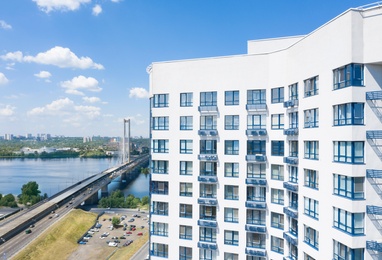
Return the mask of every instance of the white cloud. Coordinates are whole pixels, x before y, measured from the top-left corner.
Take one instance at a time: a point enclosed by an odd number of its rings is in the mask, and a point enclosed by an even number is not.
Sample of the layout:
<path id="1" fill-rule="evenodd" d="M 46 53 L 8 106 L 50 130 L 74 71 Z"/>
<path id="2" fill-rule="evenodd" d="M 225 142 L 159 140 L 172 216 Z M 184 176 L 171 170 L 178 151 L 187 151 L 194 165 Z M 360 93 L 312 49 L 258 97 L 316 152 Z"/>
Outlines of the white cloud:
<path id="1" fill-rule="evenodd" d="M 14 113 L 15 107 L 9 106 L 11 105 L 6 105 L 5 107 L 1 108 L 0 109 L 0 116 L 12 116 Z"/>
<path id="2" fill-rule="evenodd" d="M 0 72 L 0 85 L 4 85 L 8 83 L 9 81 L 4 74 Z"/>
<path id="3" fill-rule="evenodd" d="M 97 16 L 102 12 L 102 8 L 101 6 L 97 4 L 97 5 L 94 6 L 92 10 L 92 14 L 95 16 Z"/>
<path id="4" fill-rule="evenodd" d="M 122 1 L 123 0 L 111 0 L 111 2 L 118 3 Z"/>
<path id="5" fill-rule="evenodd" d="M 100 109 L 99 107 L 91 106 L 75 106 L 75 110 L 86 116 L 87 118 L 92 119 L 97 117 L 100 116 Z"/>
<path id="6" fill-rule="evenodd" d="M 149 93 L 146 89 L 142 88 L 131 88 L 129 92 L 129 96 L 130 98 L 134 97 L 139 98 L 149 98 Z"/>
<path id="7" fill-rule="evenodd" d="M 39 78 L 46 79 L 51 77 L 52 76 L 50 72 L 46 71 L 41 71 L 38 73 L 33 75 Z"/>
<path id="8" fill-rule="evenodd" d="M 0 21 L 0 28 L 7 30 L 12 29 L 12 26 L 6 23 L 5 21 L 1 20 Z"/>
<path id="9" fill-rule="evenodd" d="M 21 51 L 17 51 L 15 52 L 10 52 L 5 55 L 0 56 L 1 59 L 8 61 L 13 61 L 22 62 L 23 60 L 23 55 Z"/>
<path id="10" fill-rule="evenodd" d="M 33 0 L 38 6 L 41 10 L 47 13 L 51 12 L 52 11 L 74 11 L 78 9 L 79 9 L 81 4 L 85 4 L 91 2 L 91 0 Z"/>
<path id="11" fill-rule="evenodd" d="M 75 77 L 71 80 L 61 82 L 61 87 L 65 88 L 66 90 L 65 92 L 69 94 L 81 95 L 85 95 L 79 90 L 85 90 L 93 92 L 99 92 L 103 89 L 98 86 L 99 82 L 94 78 L 90 77 L 87 78 L 81 75 L 77 77 Z"/>
<path id="12" fill-rule="evenodd" d="M 85 102 L 90 103 L 96 103 L 101 101 L 100 98 L 96 97 L 84 97 L 82 98 Z"/>

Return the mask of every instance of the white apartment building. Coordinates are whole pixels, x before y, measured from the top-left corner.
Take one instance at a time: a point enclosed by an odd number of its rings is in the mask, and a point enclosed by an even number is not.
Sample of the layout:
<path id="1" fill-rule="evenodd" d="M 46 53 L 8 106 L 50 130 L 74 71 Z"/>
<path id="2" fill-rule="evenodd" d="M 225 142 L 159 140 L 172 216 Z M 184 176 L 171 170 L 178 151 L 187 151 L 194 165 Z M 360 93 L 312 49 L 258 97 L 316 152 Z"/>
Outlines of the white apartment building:
<path id="1" fill-rule="evenodd" d="M 376 4 L 365 7 L 348 10 L 309 34 L 304 36 L 248 41 L 248 54 L 240 55 L 153 63 L 150 68 L 151 122 L 151 166 L 150 253 L 151 259 L 238 259 L 257 260 L 274 259 L 337 260 L 382 259 L 382 8 Z"/>

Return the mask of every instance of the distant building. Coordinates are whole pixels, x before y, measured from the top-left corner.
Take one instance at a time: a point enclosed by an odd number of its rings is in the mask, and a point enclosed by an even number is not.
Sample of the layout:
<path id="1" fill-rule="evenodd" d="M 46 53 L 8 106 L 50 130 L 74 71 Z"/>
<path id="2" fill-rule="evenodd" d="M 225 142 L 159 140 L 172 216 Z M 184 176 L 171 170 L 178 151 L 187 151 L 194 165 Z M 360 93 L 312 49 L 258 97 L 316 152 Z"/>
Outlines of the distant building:
<path id="1" fill-rule="evenodd" d="M 92 137 L 86 136 L 88 137 L 83 137 L 83 143 L 90 142 L 92 142 Z"/>
<path id="2" fill-rule="evenodd" d="M 4 137 L 5 140 L 12 140 L 13 139 L 13 135 L 11 134 L 5 134 Z"/>

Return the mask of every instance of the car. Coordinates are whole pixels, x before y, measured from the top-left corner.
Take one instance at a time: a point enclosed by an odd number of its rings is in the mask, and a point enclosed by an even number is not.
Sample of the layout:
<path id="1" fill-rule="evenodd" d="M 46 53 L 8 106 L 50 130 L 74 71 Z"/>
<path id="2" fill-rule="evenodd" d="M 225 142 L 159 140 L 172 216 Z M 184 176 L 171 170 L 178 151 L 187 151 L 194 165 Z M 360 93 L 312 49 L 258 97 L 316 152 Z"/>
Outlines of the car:
<path id="1" fill-rule="evenodd" d="M 31 223 L 30 228 L 34 228 L 35 226 L 36 225 L 32 224 Z"/>
<path id="2" fill-rule="evenodd" d="M 86 245 L 86 242 L 81 240 L 82 241 L 77 242 L 82 245 Z"/>
<path id="3" fill-rule="evenodd" d="M 52 219 L 52 216 L 49 216 L 49 219 Z"/>
<path id="4" fill-rule="evenodd" d="M 144 234 L 141 232 L 140 232 L 136 235 L 141 236 Z"/>
<path id="5" fill-rule="evenodd" d="M 131 215 L 134 217 L 138 217 L 138 215 L 136 214 Z"/>
<path id="6" fill-rule="evenodd" d="M 127 239 L 123 236 L 120 236 L 119 239 Z"/>
<path id="7" fill-rule="evenodd" d="M 129 222 L 134 222 L 135 220 L 136 219 L 132 218 L 127 221 Z"/>
<path id="8" fill-rule="evenodd" d="M 89 237 L 83 237 L 84 240 L 89 240 L 91 238 Z"/>
<path id="9" fill-rule="evenodd" d="M 26 235 L 27 234 L 30 234 L 32 232 L 31 229 L 29 229 L 25 230 Z"/>
<path id="10" fill-rule="evenodd" d="M 123 227 L 123 231 L 126 231 L 127 228 L 125 227 Z"/>
<path id="11" fill-rule="evenodd" d="M 117 247 L 118 245 L 118 244 L 114 242 L 110 242 L 108 245 L 108 246 L 113 247 Z"/>

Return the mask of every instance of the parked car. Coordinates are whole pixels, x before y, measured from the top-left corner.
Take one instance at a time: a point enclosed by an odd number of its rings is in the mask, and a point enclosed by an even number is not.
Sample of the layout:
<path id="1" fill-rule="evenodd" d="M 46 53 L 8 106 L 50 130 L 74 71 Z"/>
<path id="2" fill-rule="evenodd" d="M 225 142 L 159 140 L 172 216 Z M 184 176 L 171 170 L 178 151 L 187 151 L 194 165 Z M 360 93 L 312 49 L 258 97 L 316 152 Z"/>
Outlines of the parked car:
<path id="1" fill-rule="evenodd" d="M 32 232 L 31 229 L 29 229 L 25 230 L 26 235 L 27 234 L 30 234 Z"/>

